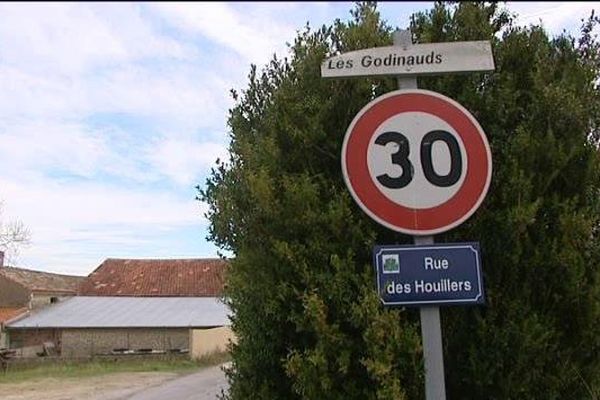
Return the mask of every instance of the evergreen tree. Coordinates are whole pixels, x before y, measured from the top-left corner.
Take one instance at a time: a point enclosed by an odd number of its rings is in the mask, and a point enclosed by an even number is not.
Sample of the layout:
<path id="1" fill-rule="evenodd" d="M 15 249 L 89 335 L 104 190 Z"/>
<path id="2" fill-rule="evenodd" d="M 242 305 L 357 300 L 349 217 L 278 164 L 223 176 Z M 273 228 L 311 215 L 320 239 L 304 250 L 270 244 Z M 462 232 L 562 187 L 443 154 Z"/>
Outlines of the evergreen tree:
<path id="1" fill-rule="evenodd" d="M 231 399 L 423 399 L 422 350 L 417 309 L 383 309 L 376 293 L 371 251 L 374 244 L 410 243 L 412 238 L 384 229 L 364 214 L 352 200 L 341 177 L 340 154 L 344 133 L 355 114 L 372 99 L 397 87 L 393 78 L 330 80 L 320 78 L 320 64 L 328 56 L 364 48 L 391 45 L 392 27 L 382 21 L 374 3 L 358 3 L 349 22 L 338 21 L 314 31 L 307 27 L 292 44 L 290 59 L 275 59 L 260 73 L 253 66 L 246 91 L 232 93 L 238 104 L 230 111 L 231 142 L 228 162 L 217 165 L 198 197 L 209 204 L 210 238 L 220 247 L 234 254 L 228 276 L 227 300 L 235 315 L 232 326 L 239 339 L 232 349 L 233 368 L 229 374 Z M 413 16 L 411 26 L 418 43 L 485 39 L 492 42 L 496 65 L 496 72 L 419 78 L 419 86 L 454 98 L 474 114 L 486 132 L 492 148 L 494 167 L 491 190 L 481 209 L 462 226 L 435 239 L 439 241 L 481 241 L 487 298 L 485 307 L 453 307 L 442 310 L 448 398 L 459 399 L 577 399 L 598 397 L 600 370 L 600 286 L 598 270 L 599 170 L 597 151 L 600 121 L 598 44 L 591 35 L 597 17 L 587 22 L 578 41 L 568 36 L 549 38 L 541 27 L 520 28 L 513 26 L 511 16 L 492 3 L 435 4 L 433 10 Z"/>

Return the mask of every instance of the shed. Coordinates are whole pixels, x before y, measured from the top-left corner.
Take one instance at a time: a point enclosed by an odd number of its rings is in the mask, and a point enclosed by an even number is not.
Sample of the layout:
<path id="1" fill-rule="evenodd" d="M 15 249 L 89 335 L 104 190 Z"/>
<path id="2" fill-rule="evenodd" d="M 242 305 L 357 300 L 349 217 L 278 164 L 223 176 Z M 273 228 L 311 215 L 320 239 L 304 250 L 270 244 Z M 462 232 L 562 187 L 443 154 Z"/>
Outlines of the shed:
<path id="1" fill-rule="evenodd" d="M 9 322 L 6 326 L 12 348 L 27 348 L 31 346 L 39 346 L 39 342 L 51 342 L 59 354 L 66 357 L 84 357 L 101 354 L 114 354 L 128 351 L 165 352 L 188 351 L 191 347 L 192 331 L 226 327 L 229 330 L 229 309 L 220 299 L 213 297 L 137 297 L 115 296 L 77 296 L 34 313 L 26 317 Z M 223 340 L 227 340 L 228 336 L 224 335 Z"/>

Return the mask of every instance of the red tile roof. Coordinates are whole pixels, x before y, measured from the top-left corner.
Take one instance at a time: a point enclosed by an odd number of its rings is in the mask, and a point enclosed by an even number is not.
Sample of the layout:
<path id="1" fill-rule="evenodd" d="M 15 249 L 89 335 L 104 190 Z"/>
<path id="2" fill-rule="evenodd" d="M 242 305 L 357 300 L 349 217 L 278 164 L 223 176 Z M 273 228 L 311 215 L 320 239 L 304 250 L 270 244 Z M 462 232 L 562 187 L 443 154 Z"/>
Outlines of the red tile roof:
<path id="1" fill-rule="evenodd" d="M 19 315 L 28 311 L 29 310 L 25 307 L 0 307 L 0 324 L 5 322 Z"/>
<path id="2" fill-rule="evenodd" d="M 5 266 L 0 268 L 0 275 L 1 275 L 19 284 L 32 291 L 45 292 L 58 292 L 75 294 L 80 283 L 83 281 L 84 277 L 58 274 L 13 267 Z"/>
<path id="3" fill-rule="evenodd" d="M 169 296 L 192 297 L 217 297 L 222 294 L 225 270 L 228 264 L 225 260 L 217 259 L 107 259 L 81 284 L 79 294 L 91 296 Z"/>

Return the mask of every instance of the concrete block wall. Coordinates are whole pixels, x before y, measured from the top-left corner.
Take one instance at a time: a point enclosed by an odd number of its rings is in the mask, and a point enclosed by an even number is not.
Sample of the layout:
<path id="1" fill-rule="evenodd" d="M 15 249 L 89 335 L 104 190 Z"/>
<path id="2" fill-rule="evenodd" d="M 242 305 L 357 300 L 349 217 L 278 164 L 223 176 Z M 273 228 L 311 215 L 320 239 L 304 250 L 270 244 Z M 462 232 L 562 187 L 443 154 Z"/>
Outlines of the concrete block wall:
<path id="1" fill-rule="evenodd" d="M 72 294 L 66 295 L 63 293 L 32 293 L 31 300 L 30 298 L 29 308 L 34 310 L 48 306 L 53 303 L 52 298 L 57 299 L 54 301 L 63 301 L 73 296 Z"/>
<path id="2" fill-rule="evenodd" d="M 189 336 L 189 329 L 183 328 L 145 329 L 147 328 L 113 329 L 108 328 L 106 329 L 64 329 L 62 332 L 61 343 L 62 357 L 85 357 L 98 354 L 106 354 L 111 352 L 115 349 L 122 348 L 134 350 L 141 349 L 168 350 L 175 349 L 190 349 Z"/>
<path id="3" fill-rule="evenodd" d="M 228 351 L 227 350 L 229 342 L 235 342 L 235 336 L 230 327 L 215 327 L 217 328 L 205 329 L 194 329 L 190 330 L 190 340 L 191 344 L 190 351 L 192 358 L 197 359 L 212 353 Z"/>
<path id="4" fill-rule="evenodd" d="M 17 348 L 37 346 L 42 346 L 44 342 L 53 342 L 57 348 L 58 347 L 60 336 L 60 331 L 53 329 L 10 329 L 8 332 L 8 340 L 10 348 Z"/>

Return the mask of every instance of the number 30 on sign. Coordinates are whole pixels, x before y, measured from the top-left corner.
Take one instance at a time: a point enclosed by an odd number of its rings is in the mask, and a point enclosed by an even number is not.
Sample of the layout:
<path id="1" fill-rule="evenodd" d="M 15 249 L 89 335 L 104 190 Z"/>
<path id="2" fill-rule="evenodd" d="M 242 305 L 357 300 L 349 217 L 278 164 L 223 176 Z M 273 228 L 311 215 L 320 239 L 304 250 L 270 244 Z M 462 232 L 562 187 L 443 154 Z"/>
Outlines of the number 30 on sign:
<path id="1" fill-rule="evenodd" d="M 347 130 L 342 149 L 342 169 L 346 184 L 356 202 L 372 218 L 390 229 L 413 235 L 429 235 L 443 232 L 457 226 L 468 218 L 481 204 L 489 187 L 492 169 L 490 148 L 484 133 L 477 121 L 466 109 L 453 100 L 438 93 L 415 89 L 394 91 L 378 98 L 366 105 L 356 116 Z"/>

